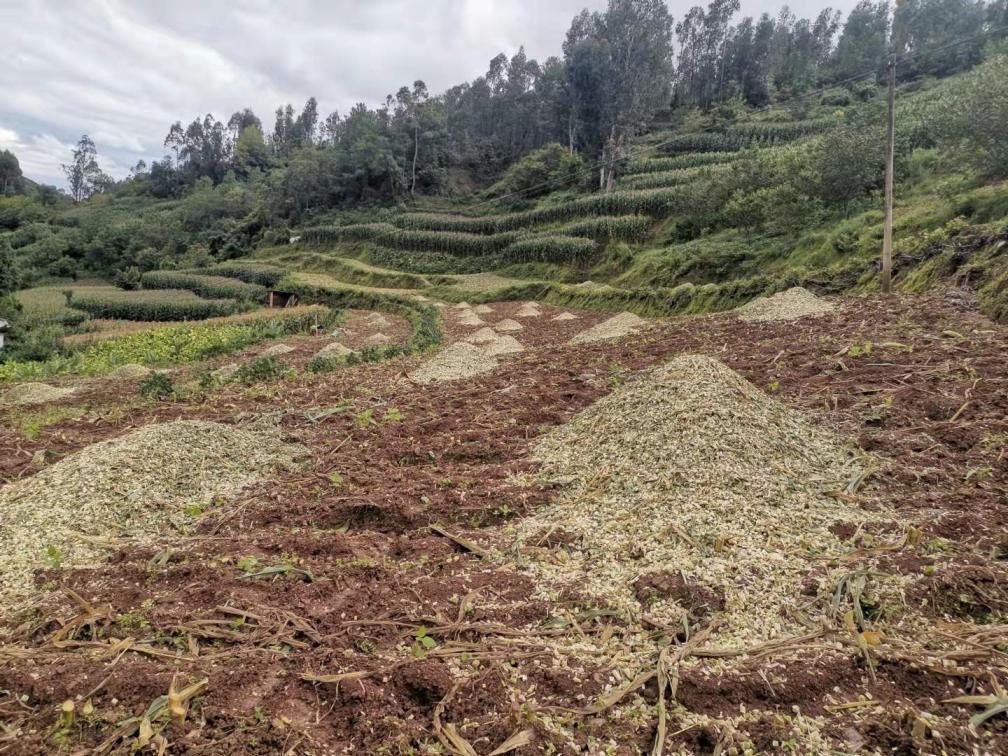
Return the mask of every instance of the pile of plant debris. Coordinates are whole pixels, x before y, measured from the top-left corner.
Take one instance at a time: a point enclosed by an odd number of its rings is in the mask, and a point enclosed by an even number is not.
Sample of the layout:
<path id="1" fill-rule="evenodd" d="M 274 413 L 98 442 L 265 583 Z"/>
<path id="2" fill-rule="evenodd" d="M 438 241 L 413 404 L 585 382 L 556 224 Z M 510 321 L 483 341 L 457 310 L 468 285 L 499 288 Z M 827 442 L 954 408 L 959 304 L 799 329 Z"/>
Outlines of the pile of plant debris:
<path id="1" fill-rule="evenodd" d="M 766 297 L 759 297 L 739 307 L 735 311 L 740 319 L 747 321 L 763 322 L 774 321 L 791 321 L 806 317 L 817 317 L 830 313 L 835 309 L 833 304 L 816 296 L 803 287 L 793 287 L 785 291 Z"/>
<path id="2" fill-rule="evenodd" d="M 31 590 L 33 570 L 41 566 L 58 567 L 87 566 L 95 560 L 97 541 L 123 535 L 152 539 L 165 530 L 181 530 L 210 503 L 229 499 L 244 487 L 282 469 L 290 469 L 304 449 L 263 434 L 228 425 L 203 421 L 177 421 L 148 425 L 119 438 L 93 444 L 28 477 L 0 488 L 0 508 L 4 526 L 0 532 L 0 603 L 16 599 Z"/>
<path id="3" fill-rule="evenodd" d="M 483 348 L 464 341 L 452 343 L 410 374 L 410 378 L 417 383 L 426 384 L 460 379 L 488 373 L 495 369 L 498 364 L 497 360 Z"/>
<path id="4" fill-rule="evenodd" d="M 16 385 L 5 392 L 0 398 L 0 406 L 21 406 L 56 401 L 76 393 L 76 389 L 72 387 L 58 387 L 36 382 L 27 382 Z"/>
<path id="5" fill-rule="evenodd" d="M 769 397 L 714 358 L 687 354 L 646 372 L 544 437 L 533 450 L 549 479 L 566 485 L 564 496 L 514 529 L 515 548 L 548 591 L 572 584 L 629 617 L 675 627 L 696 622 L 699 614 L 719 611 L 724 622 L 718 634 L 723 642 L 749 643 L 774 639 L 800 630 L 784 611 L 798 601 L 809 565 L 804 553 L 839 553 L 844 547 L 829 528 L 839 521 L 860 525 L 872 516 L 827 493 L 839 491 L 864 474 L 856 458 L 834 435 Z"/>
<path id="6" fill-rule="evenodd" d="M 636 333 L 647 323 L 644 319 L 631 312 L 623 312 L 597 324 L 578 334 L 571 339 L 570 344 L 581 344 L 618 338 Z"/>

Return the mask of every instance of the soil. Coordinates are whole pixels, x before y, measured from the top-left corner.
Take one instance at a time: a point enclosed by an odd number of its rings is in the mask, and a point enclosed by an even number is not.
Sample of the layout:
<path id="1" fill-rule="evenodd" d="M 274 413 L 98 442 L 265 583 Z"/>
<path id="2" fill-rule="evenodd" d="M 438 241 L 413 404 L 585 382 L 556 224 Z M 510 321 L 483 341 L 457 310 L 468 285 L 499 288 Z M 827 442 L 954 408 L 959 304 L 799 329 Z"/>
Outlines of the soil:
<path id="1" fill-rule="evenodd" d="M 177 418 L 264 425 L 312 452 L 307 466 L 259 483 L 201 518 L 193 534 L 166 537 L 155 544 L 109 542 L 106 560 L 89 569 L 45 569 L 37 573 L 38 600 L 27 612 L 4 612 L 0 678 L 4 753 L 77 752 L 107 743 L 107 752 L 128 753 L 138 742 L 135 722 L 159 696 L 206 678 L 206 690 L 189 701 L 184 724 L 154 715 L 150 726 L 174 754 L 462 753 L 459 737 L 478 753 L 489 753 L 517 733 L 528 731 L 517 753 L 649 752 L 656 734 L 658 687 L 652 677 L 612 708 L 592 704 L 637 673 L 609 657 L 561 665 L 540 638 L 577 644 L 639 630 L 601 607 L 583 613 L 586 597 L 566 593 L 544 600 L 529 577 L 479 555 L 505 522 L 520 519 L 558 494 L 547 485 L 527 485 L 536 471 L 530 448 L 539 437 L 611 391 L 631 373 L 685 352 L 706 354 L 870 452 L 878 463 L 857 490 L 836 493 L 867 509 L 883 503 L 898 516 L 860 533 L 837 532 L 852 550 L 844 563 L 855 574 L 868 553 L 884 555 L 878 566 L 905 584 L 903 604 L 860 607 L 884 635 L 863 652 L 842 620 L 789 644 L 744 650 L 705 648 L 701 633 L 720 611 L 717 593 L 672 574 L 641 576 L 637 589 L 679 601 L 695 620 L 689 638 L 666 639 L 672 652 L 690 650 L 678 668 L 675 698 L 668 696 L 666 752 L 711 753 L 730 748 L 781 753 L 791 741 L 804 753 L 821 737 L 839 752 L 995 753 L 1008 751 L 1008 720 L 1002 713 L 972 730 L 967 720 L 983 708 L 946 701 L 1008 685 L 1006 638 L 1008 511 L 1008 328 L 981 317 L 967 296 L 845 298 L 813 324 L 744 322 L 729 314 L 662 321 L 632 337 L 571 347 L 567 341 L 608 316 L 579 310 L 577 321 L 553 320 L 562 310 L 542 304 L 542 317 L 523 320 L 523 353 L 507 358 L 493 373 L 419 388 L 403 378 L 425 359 L 417 357 L 286 379 L 251 389 L 226 385 L 197 400 L 152 403 L 138 398 L 135 380 L 103 380 L 52 406 L 85 406 L 86 414 L 47 425 L 31 440 L 20 431 L 23 408 L 0 408 L 0 481 L 31 475 L 35 459 L 52 459 L 146 424 Z M 320 340 L 300 338 L 283 362 L 299 367 L 319 349 Z M 472 333 L 447 310 L 445 344 Z M 807 580 L 814 595 L 825 566 L 810 554 Z M 540 539 L 562 559 L 566 534 L 560 529 Z M 520 304 L 493 302 L 493 321 L 514 317 Z M 74 723 L 60 725 L 60 705 L 75 700 Z"/>

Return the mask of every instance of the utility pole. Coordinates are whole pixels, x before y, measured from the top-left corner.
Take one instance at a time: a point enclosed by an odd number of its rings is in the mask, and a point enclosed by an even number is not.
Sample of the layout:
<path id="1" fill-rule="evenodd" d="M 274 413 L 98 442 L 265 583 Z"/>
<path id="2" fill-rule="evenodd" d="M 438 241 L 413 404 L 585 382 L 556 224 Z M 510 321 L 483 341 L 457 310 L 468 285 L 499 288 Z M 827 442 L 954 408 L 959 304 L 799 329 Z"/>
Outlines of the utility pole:
<path id="1" fill-rule="evenodd" d="M 895 113 L 895 75 L 896 61 L 894 45 L 889 50 L 888 65 L 888 110 L 887 133 L 885 179 L 885 212 L 881 278 L 881 286 L 882 292 L 888 294 L 891 290 L 892 268 L 893 206 L 894 141 Z"/>

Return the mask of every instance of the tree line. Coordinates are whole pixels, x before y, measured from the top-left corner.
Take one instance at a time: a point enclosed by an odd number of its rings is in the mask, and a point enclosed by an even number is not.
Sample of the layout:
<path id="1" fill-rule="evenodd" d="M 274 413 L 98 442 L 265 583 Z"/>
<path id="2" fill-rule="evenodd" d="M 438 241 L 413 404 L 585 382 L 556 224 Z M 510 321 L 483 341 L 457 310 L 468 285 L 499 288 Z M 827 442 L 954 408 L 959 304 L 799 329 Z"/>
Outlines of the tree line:
<path id="1" fill-rule="evenodd" d="M 707 109 L 728 103 L 757 107 L 792 98 L 819 87 L 845 83 L 853 96 L 867 96 L 864 83 L 850 80 L 867 72 L 883 73 L 890 44 L 901 58 L 900 77 L 945 76 L 975 65 L 987 40 L 1008 23 L 1008 0 L 897 0 L 893 9 L 886 0 L 861 0 L 842 23 L 840 13 L 827 7 L 813 18 L 801 18 L 785 5 L 776 16 L 738 17 L 741 0 L 713 0 L 707 7 L 695 6 L 676 22 L 663 0 L 610 0 L 604 12 L 581 11 L 573 20 L 562 43 L 562 54 L 540 62 L 528 57 L 523 48 L 509 58 L 502 53 L 491 60 L 485 74 L 432 96 L 421 79 L 401 87 L 375 108 L 359 102 L 344 114 L 333 112 L 323 117 L 313 96 L 297 111 L 290 103 L 277 108 L 271 127 L 246 108 L 221 121 L 211 114 L 171 125 L 164 140 L 165 156 L 149 165 L 139 162 L 126 180 L 133 192 L 176 198 L 204 180 L 217 185 L 229 174 L 241 181 L 264 183 L 275 215 L 296 219 L 310 208 L 328 208 L 370 201 L 388 202 L 421 193 L 461 193 L 470 187 L 457 178 L 484 183 L 532 151 L 554 142 L 598 165 L 597 185 L 610 191 L 629 138 L 645 129 L 657 112 L 695 107 Z M 118 186 L 98 168 L 94 144 L 84 136 L 64 170 L 74 200 Z M 8 193 L 14 182 L 5 178 L 2 189 Z"/>

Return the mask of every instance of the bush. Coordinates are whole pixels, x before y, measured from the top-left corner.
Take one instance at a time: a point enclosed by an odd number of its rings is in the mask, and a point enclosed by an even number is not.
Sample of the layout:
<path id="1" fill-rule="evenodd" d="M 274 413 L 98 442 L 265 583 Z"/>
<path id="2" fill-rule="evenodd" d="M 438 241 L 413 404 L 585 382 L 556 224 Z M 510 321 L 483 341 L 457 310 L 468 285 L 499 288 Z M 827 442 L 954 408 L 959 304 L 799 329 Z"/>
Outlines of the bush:
<path id="1" fill-rule="evenodd" d="M 141 278 L 141 274 L 138 266 L 129 266 L 123 270 L 117 271 L 113 279 L 113 283 L 120 288 L 124 290 L 134 290 L 140 288 Z"/>
<path id="2" fill-rule="evenodd" d="M 257 358 L 253 361 L 242 364 L 233 376 L 233 380 L 248 385 L 255 383 L 277 379 L 285 375 L 289 370 L 274 356 L 270 355 Z"/>
<path id="3" fill-rule="evenodd" d="M 142 381 L 138 389 L 141 396 L 149 400 L 164 401 L 173 397 L 175 393 L 175 389 L 171 377 L 165 373 L 155 372 Z"/>
<path id="4" fill-rule="evenodd" d="M 500 179 L 486 191 L 491 195 L 502 195 L 521 194 L 523 199 L 535 198 L 549 193 L 559 188 L 575 184 L 584 174 L 584 163 L 580 156 L 557 143 L 552 143 L 530 153 L 508 168 Z"/>

